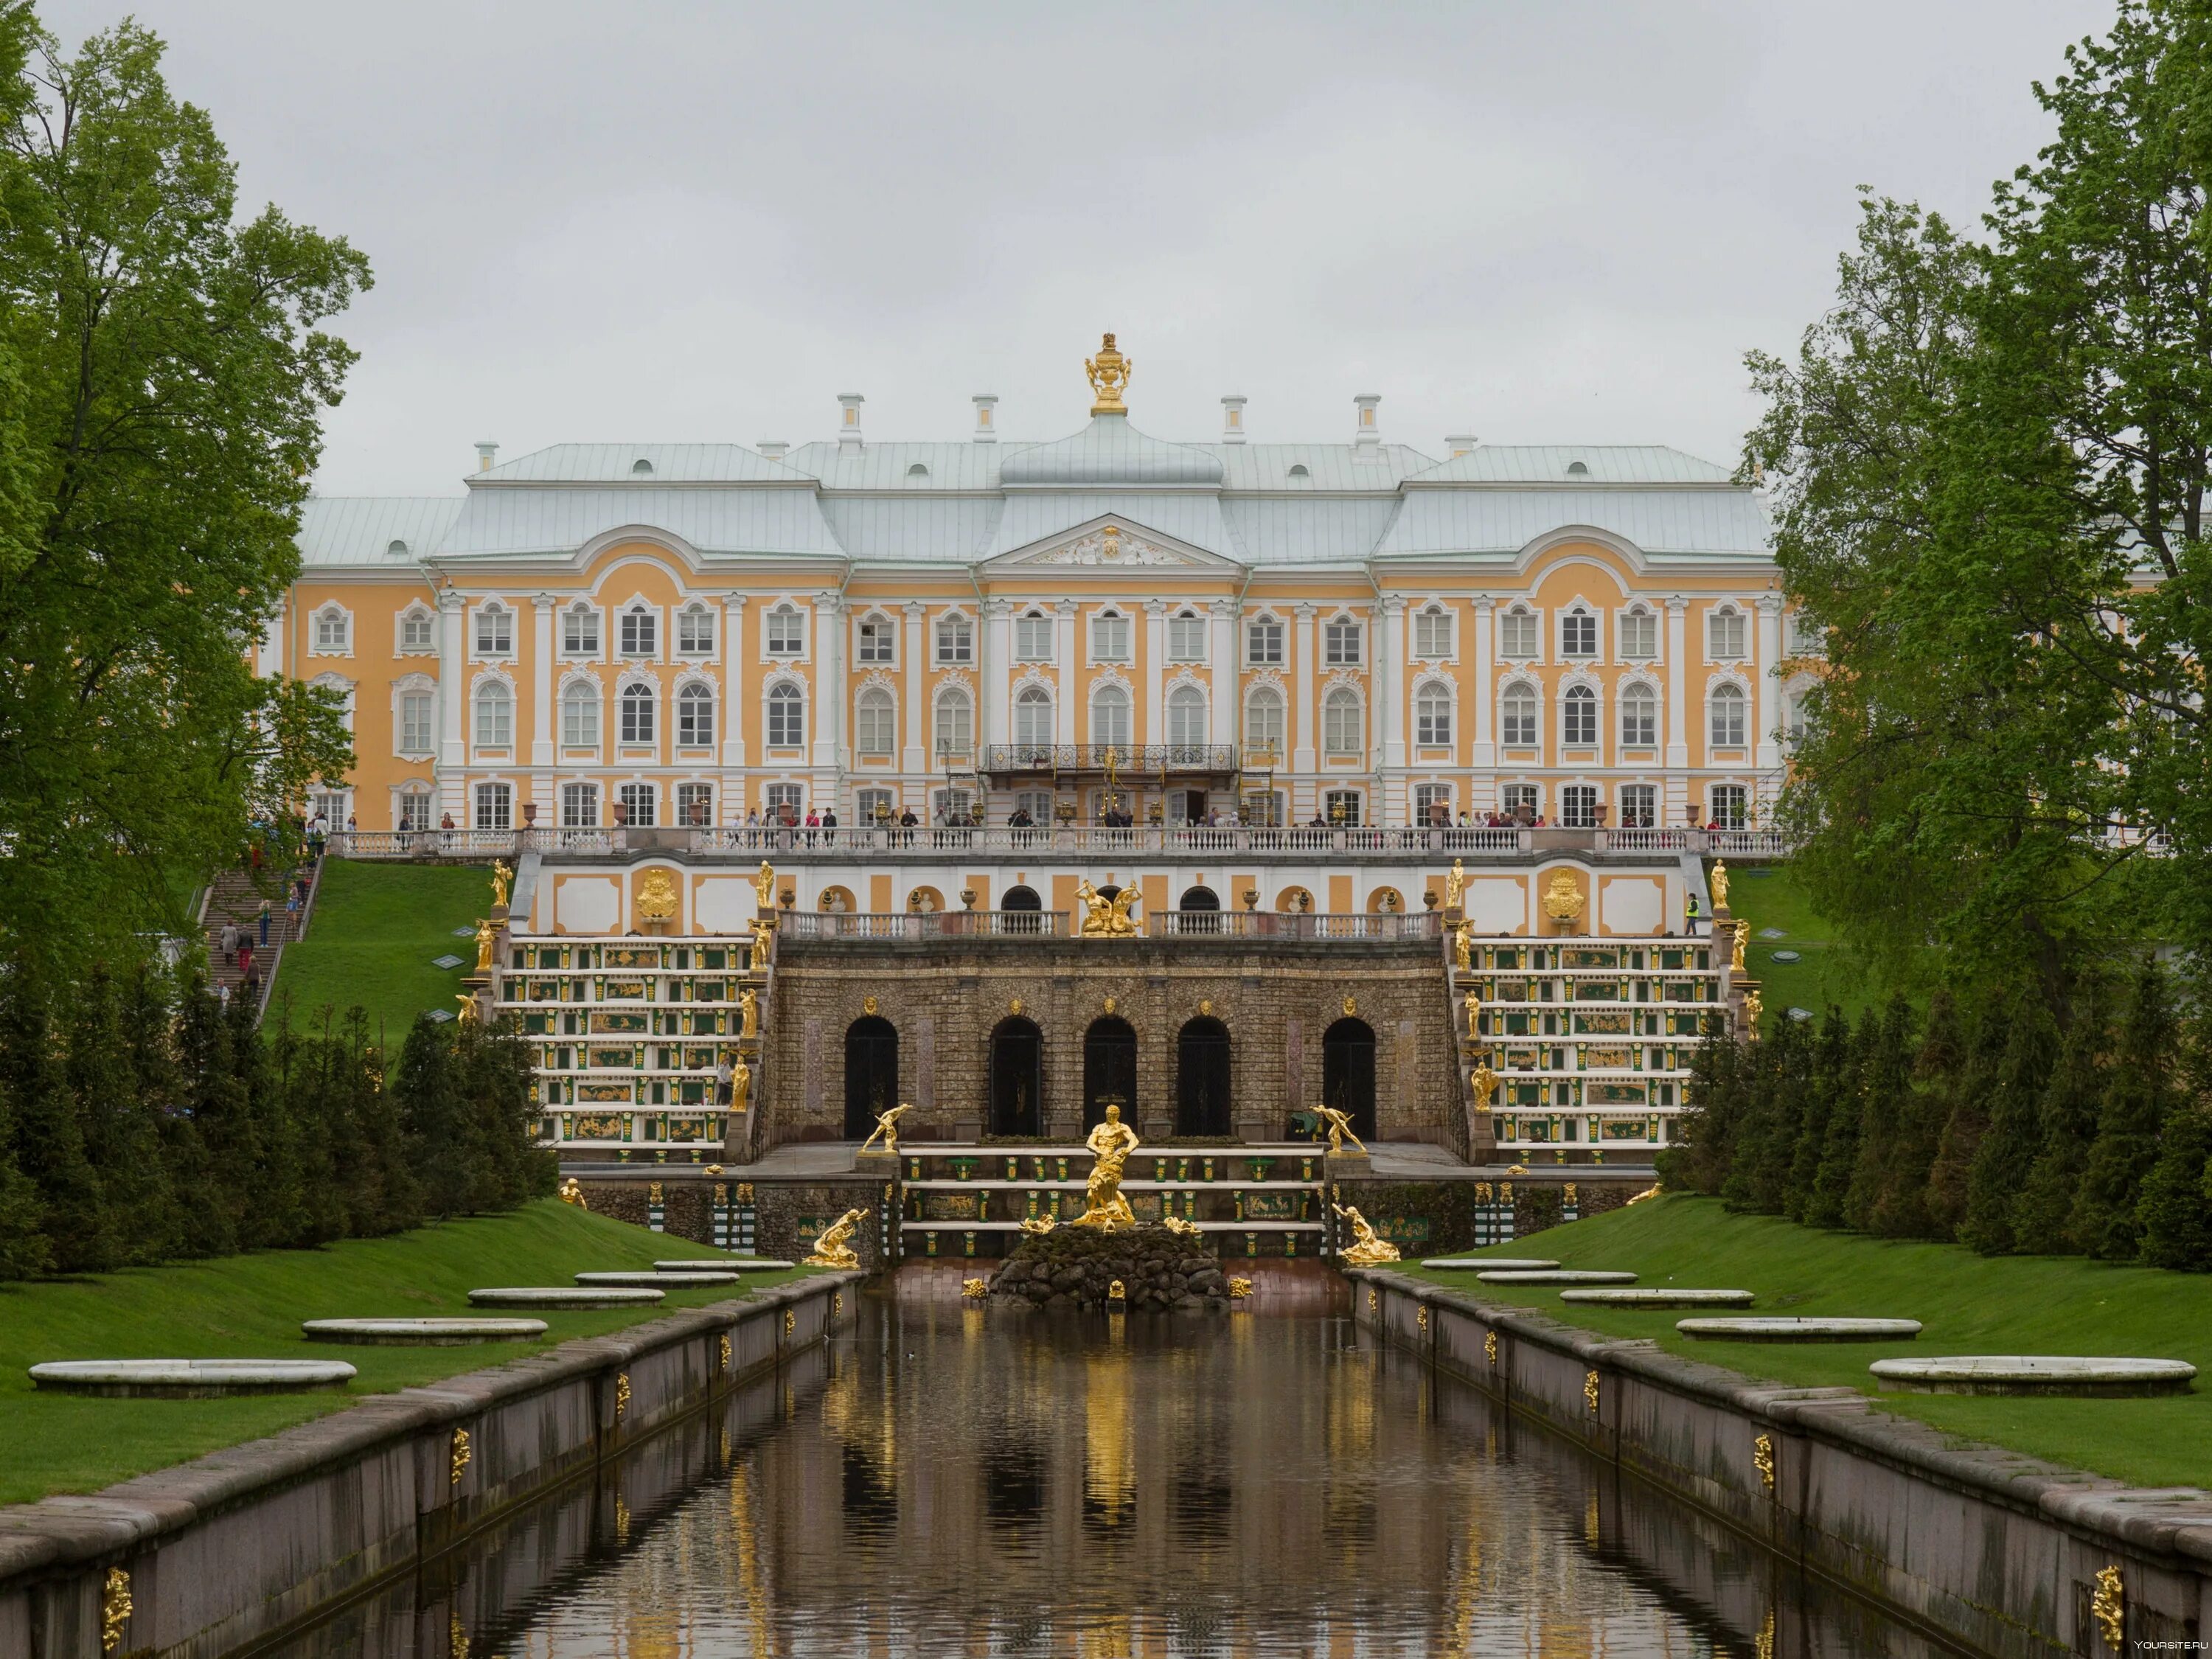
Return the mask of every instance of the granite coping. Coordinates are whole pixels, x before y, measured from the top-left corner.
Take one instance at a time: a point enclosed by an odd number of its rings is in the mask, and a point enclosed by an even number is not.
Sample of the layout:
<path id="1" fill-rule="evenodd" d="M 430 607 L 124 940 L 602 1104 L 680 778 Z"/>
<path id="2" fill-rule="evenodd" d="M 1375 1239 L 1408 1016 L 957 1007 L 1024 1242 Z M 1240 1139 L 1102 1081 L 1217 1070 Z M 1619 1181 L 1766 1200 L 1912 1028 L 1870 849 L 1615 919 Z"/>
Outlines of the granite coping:
<path id="1" fill-rule="evenodd" d="M 127 1479 L 95 1493 L 52 1496 L 30 1504 L 0 1507 L 0 1585 L 18 1575 L 103 1562 L 138 1545 L 423 1431 L 454 1423 L 508 1400 L 526 1397 L 693 1339 L 729 1330 L 747 1318 L 861 1282 L 862 1273 L 833 1271 L 758 1290 L 742 1298 L 676 1311 L 603 1336 L 572 1340 L 551 1348 L 422 1387 L 365 1397 L 361 1403 L 293 1426 L 276 1435 L 222 1449 L 191 1461 Z"/>
<path id="2" fill-rule="evenodd" d="M 1604 1363 L 1650 1384 L 1820 1438 L 1897 1469 L 2083 1530 L 2116 1536 L 2140 1550 L 2179 1558 L 2200 1571 L 2212 1563 L 2212 1492 L 2192 1488 L 2133 1489 L 2124 1481 L 1994 1446 L 1959 1442 L 1929 1424 L 1876 1408 L 1873 1398 L 1856 1389 L 1839 1386 L 1804 1388 L 1761 1382 L 1725 1367 L 1666 1352 L 1654 1343 L 1610 1339 L 1515 1304 L 1487 1303 L 1475 1295 L 1382 1268 L 1347 1268 L 1346 1277 L 1380 1282 L 1418 1301 L 1460 1310 L 1515 1336 L 1574 1357 L 1587 1365 Z"/>

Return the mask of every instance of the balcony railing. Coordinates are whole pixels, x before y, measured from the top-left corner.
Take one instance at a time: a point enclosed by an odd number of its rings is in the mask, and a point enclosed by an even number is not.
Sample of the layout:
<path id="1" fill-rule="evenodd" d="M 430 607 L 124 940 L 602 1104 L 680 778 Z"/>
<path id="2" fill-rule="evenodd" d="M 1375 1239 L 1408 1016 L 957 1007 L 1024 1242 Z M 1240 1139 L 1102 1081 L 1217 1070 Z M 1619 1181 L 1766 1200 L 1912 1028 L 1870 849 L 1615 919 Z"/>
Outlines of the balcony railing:
<path id="1" fill-rule="evenodd" d="M 962 910 L 935 912 L 839 913 L 793 911 L 784 913 L 778 924 L 783 936 L 805 939 L 920 940 L 931 939 L 984 937 L 1030 939 L 1066 938 L 1070 928 L 1066 912 L 1036 910 Z"/>
<path id="2" fill-rule="evenodd" d="M 1117 773 L 1133 776 L 1182 774 L 1231 774 L 1241 769 L 1237 745 L 1201 744 L 988 744 L 983 750 L 983 771 L 991 774 L 1103 774 L 1109 767 Z"/>
<path id="3" fill-rule="evenodd" d="M 1075 933 L 1069 913 L 1054 910 L 950 910 L 939 912 L 845 913 L 785 912 L 779 922 L 779 932 L 787 939 L 908 941 L 967 938 L 1066 939 Z M 1147 938 L 1373 941 L 1432 940 L 1440 938 L 1441 920 L 1434 914 L 1284 914 L 1253 911 L 1163 911 L 1139 919 L 1139 933 Z M 1097 941 L 1109 946 L 1116 941 L 1108 937 Z"/>

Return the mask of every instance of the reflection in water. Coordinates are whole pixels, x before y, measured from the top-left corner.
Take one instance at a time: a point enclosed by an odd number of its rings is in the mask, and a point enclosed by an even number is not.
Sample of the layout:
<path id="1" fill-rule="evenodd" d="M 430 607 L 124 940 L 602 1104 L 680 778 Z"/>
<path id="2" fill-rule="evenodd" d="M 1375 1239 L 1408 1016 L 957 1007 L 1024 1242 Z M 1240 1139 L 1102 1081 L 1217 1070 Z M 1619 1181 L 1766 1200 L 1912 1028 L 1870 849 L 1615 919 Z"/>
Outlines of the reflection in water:
<path id="1" fill-rule="evenodd" d="M 1810 1593 L 1775 1561 L 1397 1355 L 1376 1352 L 1344 1320 L 1316 1317 L 1050 1319 L 939 1305 L 866 1304 L 856 1334 L 634 1452 L 596 1488 L 573 1488 L 398 1589 L 349 1609 L 287 1650 L 293 1659 L 361 1654 L 374 1659 L 738 1659 L 738 1656 L 1837 1656 L 1929 1651 L 1860 1607 Z"/>

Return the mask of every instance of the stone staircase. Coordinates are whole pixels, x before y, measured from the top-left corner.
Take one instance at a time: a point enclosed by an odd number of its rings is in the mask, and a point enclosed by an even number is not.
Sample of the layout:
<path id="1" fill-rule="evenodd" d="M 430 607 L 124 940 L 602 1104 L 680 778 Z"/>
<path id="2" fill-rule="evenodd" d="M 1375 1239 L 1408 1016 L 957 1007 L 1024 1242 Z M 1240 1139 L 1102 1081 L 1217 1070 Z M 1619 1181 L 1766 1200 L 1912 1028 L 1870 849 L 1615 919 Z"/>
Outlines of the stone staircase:
<path id="1" fill-rule="evenodd" d="M 236 922 L 241 940 L 252 943 L 253 969 L 259 984 L 257 1018 L 265 1011 L 286 945 L 306 935 L 319 888 L 319 861 L 312 860 L 283 877 L 265 869 L 257 876 L 240 868 L 228 868 L 218 874 L 204 891 L 199 917 L 204 942 L 210 986 L 236 994 L 245 976 L 237 960 L 227 959 L 222 947 L 222 933 L 226 922 Z M 286 901 L 294 882 L 304 877 L 307 884 L 306 898 L 296 911 L 288 909 Z M 258 912 L 264 898 L 270 904 L 267 945 L 261 944 Z"/>

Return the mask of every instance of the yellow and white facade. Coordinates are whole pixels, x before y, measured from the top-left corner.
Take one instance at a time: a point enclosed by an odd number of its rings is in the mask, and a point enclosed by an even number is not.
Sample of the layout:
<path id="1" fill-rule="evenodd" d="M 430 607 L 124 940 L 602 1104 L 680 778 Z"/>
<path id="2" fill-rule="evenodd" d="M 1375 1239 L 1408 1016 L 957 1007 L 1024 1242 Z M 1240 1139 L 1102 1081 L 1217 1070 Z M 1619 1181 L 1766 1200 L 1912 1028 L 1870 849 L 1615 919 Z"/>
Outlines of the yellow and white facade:
<path id="1" fill-rule="evenodd" d="M 1342 441 L 1247 442 L 1243 398 L 1223 398 L 1224 428 L 1211 443 L 1166 441 L 1139 432 L 1111 396 L 1073 436 L 1036 443 L 1001 439 L 995 398 L 977 396 L 966 442 L 876 442 L 864 434 L 862 398 L 841 397 L 835 438 L 802 446 L 564 444 L 501 464 L 488 443 L 459 497 L 311 500 L 301 525 L 302 573 L 259 647 L 260 667 L 340 689 L 351 711 L 356 769 L 319 802 L 336 828 L 736 826 L 790 807 L 860 826 L 906 811 L 1088 824 L 1115 811 L 1142 825 L 1238 816 L 1242 823 L 1402 825 L 1517 809 L 1553 825 L 1623 829 L 1754 823 L 1779 779 L 1794 696 L 1813 669 L 1791 636 L 1758 496 L 1720 467 L 1660 447 L 1502 447 L 1454 437 L 1440 458 L 1381 438 L 1379 398 L 1361 395 Z"/>

